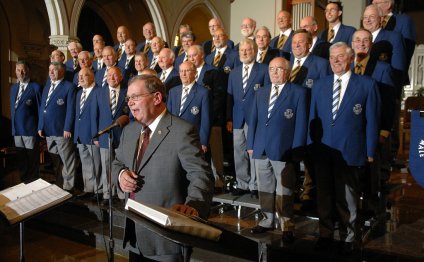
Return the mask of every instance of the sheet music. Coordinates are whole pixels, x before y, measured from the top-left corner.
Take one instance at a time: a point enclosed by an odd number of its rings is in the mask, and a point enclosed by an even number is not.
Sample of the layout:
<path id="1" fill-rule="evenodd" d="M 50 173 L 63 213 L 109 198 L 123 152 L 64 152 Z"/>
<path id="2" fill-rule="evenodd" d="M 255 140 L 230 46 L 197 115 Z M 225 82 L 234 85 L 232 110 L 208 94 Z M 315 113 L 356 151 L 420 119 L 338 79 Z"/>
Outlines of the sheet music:
<path id="1" fill-rule="evenodd" d="M 23 215 L 39 207 L 45 206 L 68 195 L 69 193 L 61 189 L 55 185 L 50 185 L 50 186 L 41 191 L 37 191 L 30 195 L 28 195 L 15 201 L 7 203 L 6 205 L 14 210 L 18 215 Z"/>
<path id="2" fill-rule="evenodd" d="M 20 184 L 15 187 L 10 188 L 10 190 L 5 190 L 6 192 L 1 194 L 6 197 L 11 201 L 13 201 L 19 198 L 21 198 L 32 193 L 32 192 L 40 190 L 47 187 L 51 185 L 51 184 L 42 179 L 38 179 L 30 183 L 21 185 L 22 184 Z"/>

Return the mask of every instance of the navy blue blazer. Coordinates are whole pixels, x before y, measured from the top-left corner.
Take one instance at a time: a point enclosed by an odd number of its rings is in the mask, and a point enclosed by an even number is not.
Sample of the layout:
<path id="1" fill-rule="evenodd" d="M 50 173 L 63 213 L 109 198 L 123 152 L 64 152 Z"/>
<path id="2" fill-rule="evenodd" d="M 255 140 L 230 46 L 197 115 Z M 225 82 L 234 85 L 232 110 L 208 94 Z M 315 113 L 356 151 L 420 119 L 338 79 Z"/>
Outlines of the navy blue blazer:
<path id="1" fill-rule="evenodd" d="M 264 58 L 261 63 L 269 65 L 270 61 L 276 57 L 280 57 L 281 56 L 281 52 L 277 49 L 276 49 L 269 47 L 266 53 L 265 54 Z"/>
<path id="2" fill-rule="evenodd" d="M 174 67 L 178 70 L 179 70 L 179 66 L 184 62 L 184 59 L 186 55 L 184 51 L 182 54 L 177 57 L 176 58 L 174 62 Z"/>
<path id="3" fill-rule="evenodd" d="M 39 111 L 39 117 L 38 130 L 42 130 L 46 136 L 58 136 L 62 137 L 64 132 L 65 131 L 73 133 L 75 109 L 75 101 L 76 89 L 72 82 L 62 80 L 52 94 L 47 105 L 46 102 L 50 86 L 51 85 L 46 85 L 43 90 L 41 103 Z"/>
<path id="4" fill-rule="evenodd" d="M 374 157 L 378 141 L 380 112 L 381 105 L 377 86 L 375 81 L 367 76 L 359 76 L 352 73 L 335 119 L 333 122 L 332 113 L 332 99 L 334 75 L 330 75 L 315 82 L 312 91 L 312 96 L 310 112 L 310 122 L 320 120 L 322 124 L 322 143 L 333 149 L 340 151 L 348 166 L 364 166 L 368 157 Z M 311 133 L 307 142 L 311 144 Z"/>
<path id="5" fill-rule="evenodd" d="M 98 88 L 94 90 L 95 98 L 94 104 L 95 110 L 93 110 L 92 118 L 92 122 L 96 124 L 96 128 L 95 133 L 106 128 L 116 121 L 120 116 L 125 115 L 129 115 L 129 107 L 125 101 L 125 97 L 127 93 L 127 89 L 121 86 L 119 93 L 116 111 L 113 116 L 110 108 L 110 100 L 109 87 L 105 86 L 104 88 Z M 113 142 L 112 145 L 114 149 L 119 145 L 121 133 L 123 128 L 121 127 L 117 127 L 111 130 Z M 102 134 L 98 139 L 101 148 L 108 148 L 108 134 Z"/>
<path id="6" fill-rule="evenodd" d="M 232 70 L 229 76 L 227 93 L 228 91 L 227 116 L 227 121 L 233 121 L 233 128 L 238 129 L 242 129 L 245 122 L 249 125 L 251 111 L 255 93 L 256 90 L 270 83 L 268 71 L 268 67 L 266 64 L 258 63 L 254 63 L 253 67 L 250 73 L 245 93 L 243 90 L 242 81 L 243 65 L 238 66 Z"/>
<path id="7" fill-rule="evenodd" d="M 22 94 L 17 106 L 15 110 L 15 104 L 16 100 L 19 90 L 19 82 L 12 85 L 10 93 L 11 121 L 12 125 L 12 136 L 37 136 L 38 126 L 38 111 L 40 106 L 42 89 L 38 83 L 33 82 L 29 82 L 25 90 Z"/>
<path id="8" fill-rule="evenodd" d="M 81 110 L 80 107 L 81 98 L 83 91 L 82 87 L 77 93 L 76 98 L 74 133 L 73 135 L 74 139 L 74 143 L 87 144 L 92 144 L 92 138 L 96 133 L 96 122 L 92 121 L 94 110 L 96 109 L 95 104 L 95 91 L 99 88 L 95 85 L 88 96 L 87 96 L 83 107 Z"/>
<path id="9" fill-rule="evenodd" d="M 94 71 L 95 74 L 98 70 L 97 68 L 98 66 L 98 60 L 96 59 L 97 60 L 93 60 L 92 67 Z M 103 64 L 102 62 L 102 67 L 100 68 L 104 68 L 105 66 L 104 62 Z"/>
<path id="10" fill-rule="evenodd" d="M 209 40 L 205 41 L 202 45 L 204 50 L 205 57 L 211 53 L 212 51 L 212 46 L 213 40 Z M 232 40 L 228 39 L 227 42 L 227 46 L 232 49 L 234 49 L 234 42 Z"/>
<path id="11" fill-rule="evenodd" d="M 66 61 L 65 64 L 65 69 L 66 73 L 65 74 L 65 80 L 70 81 L 72 82 L 75 74 L 80 70 L 80 68 L 79 63 L 74 71 L 74 66 L 73 59 L 72 57 Z"/>
<path id="12" fill-rule="evenodd" d="M 305 87 L 311 88 L 315 80 L 322 78 L 328 75 L 332 74 L 332 72 L 328 60 L 322 58 L 314 55 L 313 54 L 309 54 L 303 64 L 295 79 L 291 82 Z M 294 63 L 295 58 L 293 57 L 290 62 L 292 68 Z"/>
<path id="13" fill-rule="evenodd" d="M 104 82 L 106 83 L 102 86 L 102 84 L 105 72 L 107 68 L 105 65 L 101 70 L 96 71 L 95 76 L 95 81 L 97 86 L 100 87 L 106 87 L 108 86 L 107 81 Z M 122 74 L 124 80 L 125 74 L 125 69 L 122 68 L 116 65 L 115 66 L 119 68 Z"/>
<path id="14" fill-rule="evenodd" d="M 194 84 L 190 91 L 184 104 L 184 107 L 180 116 L 180 111 L 182 91 L 182 84 L 170 90 L 167 102 L 167 107 L 170 112 L 175 115 L 187 121 L 197 127 L 199 131 L 201 145 L 208 145 L 211 125 L 210 114 L 210 102 L 209 91 L 204 86 L 194 83 Z"/>
<path id="15" fill-rule="evenodd" d="M 406 55 L 405 44 L 402 36 L 400 33 L 381 29 L 374 41 L 374 43 L 371 52 L 371 57 L 377 57 L 381 60 L 390 64 L 391 64 L 392 68 L 400 71 L 405 72 L 408 70 L 408 67 Z M 380 49 L 380 47 L 385 44 L 388 44 L 387 49 Z"/>
<path id="16" fill-rule="evenodd" d="M 396 96 L 395 87 L 393 71 L 390 65 L 384 62 L 379 61 L 370 59 L 367 64 L 365 68 L 364 75 L 369 76 L 375 80 L 379 89 L 381 100 L 381 109 L 380 130 L 385 130 L 390 132 L 393 126 L 395 110 L 395 102 Z M 352 62 L 351 68 L 353 72 L 354 69 L 354 64 Z"/>
<path id="17" fill-rule="evenodd" d="M 352 37 L 354 33 L 356 30 L 356 28 L 342 24 L 341 24 L 337 33 L 333 39 L 334 40 L 330 43 L 344 42 L 349 46 L 351 46 L 352 42 Z M 321 32 L 317 37 L 323 41 L 328 42 L 327 40 L 328 36 L 328 28 L 327 28 Z"/>
<path id="18" fill-rule="evenodd" d="M 181 85 L 181 81 L 178 70 L 174 67 L 170 73 L 165 80 L 164 84 L 165 86 L 165 94 L 166 96 L 169 94 L 169 90 L 174 87 L 180 85 Z M 157 73 L 159 74 L 157 75 L 160 80 L 161 77 L 161 73 Z"/>
<path id="19" fill-rule="evenodd" d="M 256 93 L 252 109 L 247 141 L 247 148 L 253 150 L 252 158 L 259 159 L 264 155 L 271 160 L 278 161 L 286 161 L 290 160 L 291 150 L 296 148 L 303 147 L 306 143 L 308 118 L 307 105 L 307 97 L 305 88 L 291 83 L 286 83 L 278 97 L 268 119 L 268 108 L 272 84 L 259 89 Z"/>
<path id="20" fill-rule="evenodd" d="M 292 41 L 293 31 L 292 31 L 289 36 L 284 45 L 282 49 L 280 49 L 280 56 L 286 58 L 284 59 L 290 60 L 290 58 L 292 51 Z M 271 48 L 278 49 L 277 47 L 279 38 L 279 33 L 278 35 L 274 37 L 271 41 L 269 45 Z"/>
<path id="21" fill-rule="evenodd" d="M 331 45 L 331 43 L 329 43 L 318 38 L 310 53 L 317 56 L 321 57 L 327 60 L 329 60 L 329 49 Z"/>
<path id="22" fill-rule="evenodd" d="M 227 46 L 226 50 L 222 56 L 217 68 L 222 69 L 231 70 L 239 64 L 240 64 L 238 52 L 237 52 L 233 50 Z M 206 63 L 213 66 L 213 63 L 215 55 L 217 51 L 215 49 L 215 51 L 209 54 L 205 59 L 205 63 Z"/>

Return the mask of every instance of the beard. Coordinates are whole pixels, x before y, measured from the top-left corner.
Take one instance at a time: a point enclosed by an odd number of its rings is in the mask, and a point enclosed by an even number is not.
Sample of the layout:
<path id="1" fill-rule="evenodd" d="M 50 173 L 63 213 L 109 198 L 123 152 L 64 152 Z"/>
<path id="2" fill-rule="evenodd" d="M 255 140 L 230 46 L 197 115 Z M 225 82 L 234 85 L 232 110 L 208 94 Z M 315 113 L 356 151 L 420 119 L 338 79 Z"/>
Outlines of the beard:
<path id="1" fill-rule="evenodd" d="M 241 33 L 243 37 L 249 37 L 252 33 L 253 32 L 249 32 L 251 31 L 247 29 L 241 29 Z"/>

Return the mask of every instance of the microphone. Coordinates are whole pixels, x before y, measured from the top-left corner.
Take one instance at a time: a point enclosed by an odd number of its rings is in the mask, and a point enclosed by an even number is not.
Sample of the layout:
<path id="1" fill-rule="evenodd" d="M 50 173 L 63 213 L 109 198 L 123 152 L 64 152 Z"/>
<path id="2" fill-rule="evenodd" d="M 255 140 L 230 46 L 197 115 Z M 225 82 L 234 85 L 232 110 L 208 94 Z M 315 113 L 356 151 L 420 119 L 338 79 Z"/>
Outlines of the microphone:
<path id="1" fill-rule="evenodd" d="M 93 139 L 98 137 L 103 134 L 108 132 L 112 129 L 118 126 L 121 127 L 122 127 L 126 126 L 129 122 L 129 117 L 126 115 L 122 115 L 111 125 L 104 129 L 98 132 L 93 138 Z"/>

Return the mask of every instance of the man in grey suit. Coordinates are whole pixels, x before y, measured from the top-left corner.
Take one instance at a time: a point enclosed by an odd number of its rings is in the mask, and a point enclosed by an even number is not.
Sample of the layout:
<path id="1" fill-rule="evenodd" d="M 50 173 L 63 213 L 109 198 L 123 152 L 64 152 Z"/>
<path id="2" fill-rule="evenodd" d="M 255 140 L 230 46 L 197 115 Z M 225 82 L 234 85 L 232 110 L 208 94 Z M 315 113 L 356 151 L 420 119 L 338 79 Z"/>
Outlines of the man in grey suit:
<path id="1" fill-rule="evenodd" d="M 164 100 L 164 85 L 157 77 L 153 76 L 142 75 L 134 77 L 130 80 L 127 95 L 127 100 L 132 114 L 136 120 L 123 129 L 121 141 L 116 153 L 116 158 L 113 163 L 113 170 L 114 180 L 118 188 L 124 192 L 129 193 L 129 197 L 147 204 L 152 204 L 176 210 L 186 214 L 207 218 L 213 193 L 214 181 L 209 165 L 203 159 L 199 139 L 199 134 L 195 127 L 168 112 Z M 157 235 L 127 219 L 124 240 L 124 246 L 128 240 L 134 248 L 130 253 L 130 260 L 137 261 L 144 258 L 162 261 L 182 261 L 182 247 Z"/>

